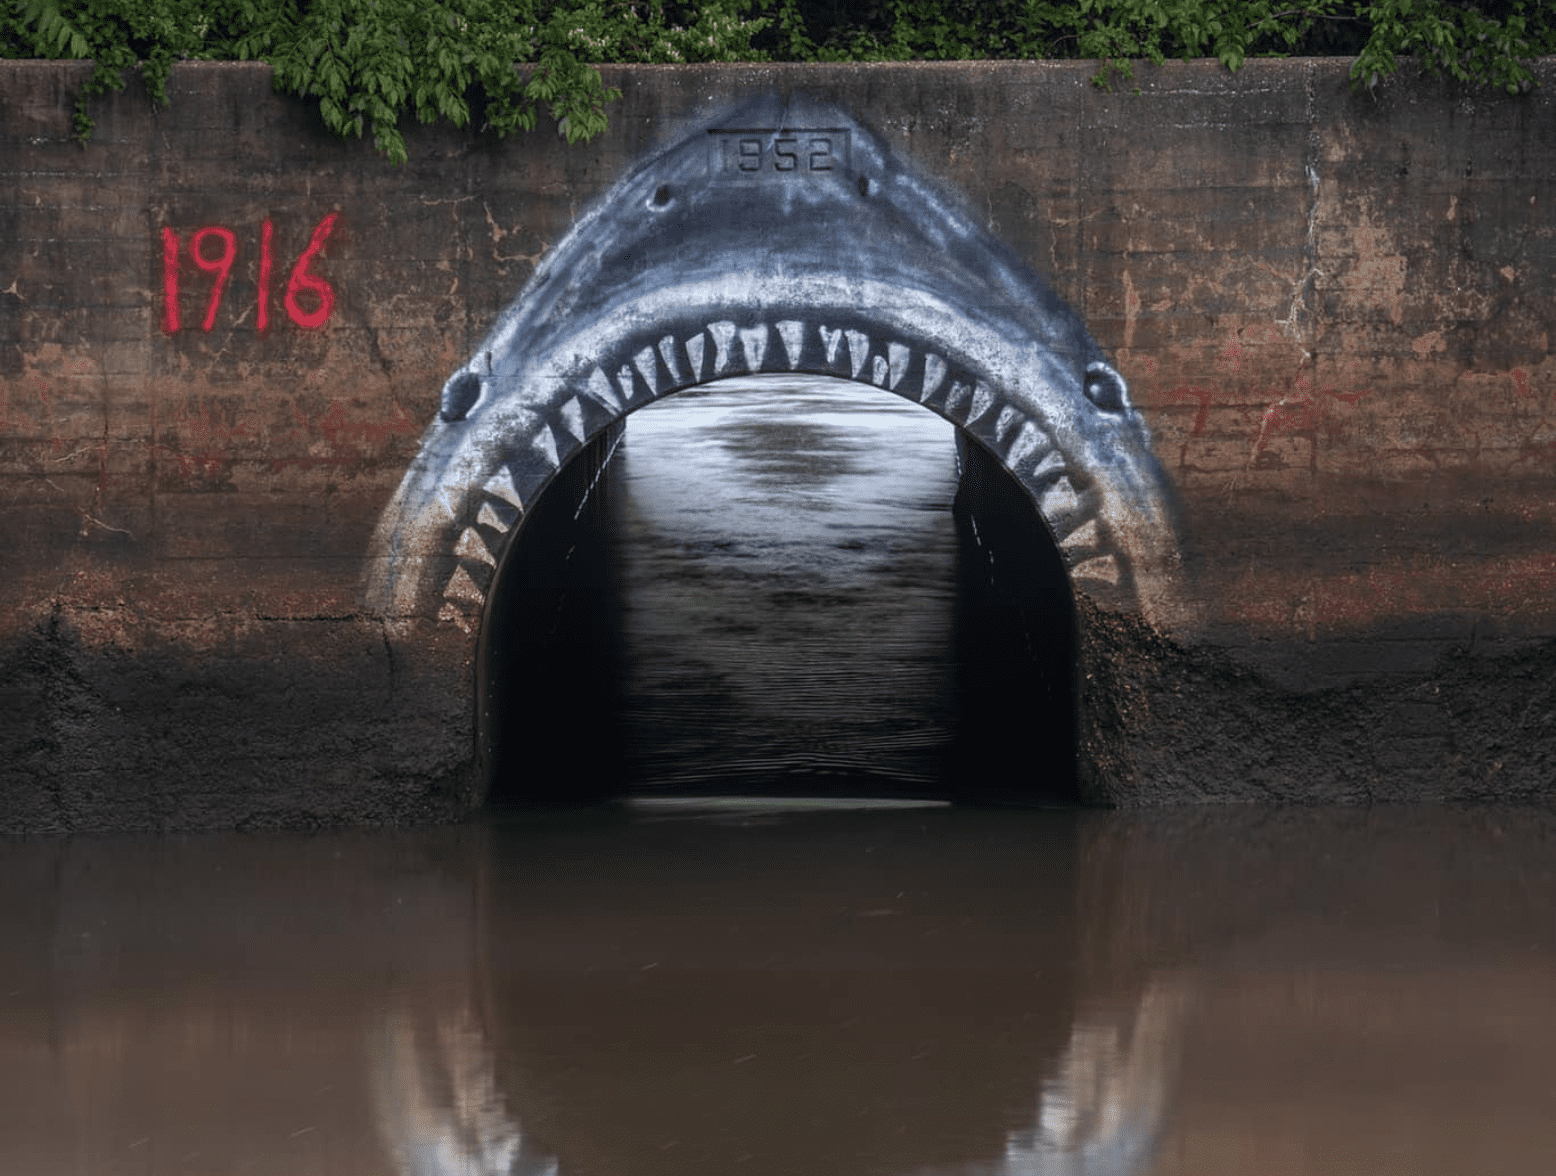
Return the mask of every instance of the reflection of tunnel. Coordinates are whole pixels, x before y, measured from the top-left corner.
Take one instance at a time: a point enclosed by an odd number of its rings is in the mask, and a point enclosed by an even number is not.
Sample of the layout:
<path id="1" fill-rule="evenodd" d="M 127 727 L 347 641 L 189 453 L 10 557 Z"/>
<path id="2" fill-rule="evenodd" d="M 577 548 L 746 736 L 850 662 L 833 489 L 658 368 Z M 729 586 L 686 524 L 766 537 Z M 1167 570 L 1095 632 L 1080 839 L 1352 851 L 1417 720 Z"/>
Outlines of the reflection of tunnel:
<path id="1" fill-rule="evenodd" d="M 1046 1080 L 1059 1076 L 1076 1017 L 1073 964 L 1078 955 L 1075 823 L 1068 814 L 1035 814 L 1021 822 L 986 812 L 939 813 L 931 823 L 912 812 L 849 814 L 732 828 L 709 821 L 516 823 L 495 828 L 488 886 L 506 901 L 487 909 L 486 1014 L 507 1106 L 542 1150 L 565 1157 L 561 1171 L 640 1174 L 739 1173 L 1016 1174 L 1041 1170 L 1123 1176 L 1109 1167 L 1000 1167 L 1011 1132 L 1031 1129 Z M 1104 1070 L 1075 1094 L 1088 1112 L 1109 1075 Z M 1088 1129 L 1112 1130 L 1106 1116 L 1091 1114 Z"/>
<path id="2" fill-rule="evenodd" d="M 716 563 L 694 553 L 668 574 L 713 584 L 716 607 L 740 614 L 721 631 L 689 614 L 670 617 L 674 640 L 656 647 L 642 633 L 642 612 L 675 595 L 644 570 L 641 499 L 656 494 L 642 449 L 672 415 L 690 421 L 696 393 L 635 420 L 636 448 L 615 429 L 582 450 L 531 508 L 502 558 L 483 626 L 480 680 L 481 726 L 493 801 L 590 801 L 614 794 L 687 793 L 920 796 L 978 801 L 1062 803 L 1074 800 L 1074 618 L 1069 585 L 1058 550 L 1026 493 L 996 461 L 958 434 L 954 510 L 950 452 L 939 469 L 916 453 L 882 452 L 883 439 L 863 446 L 887 478 L 921 480 L 934 517 L 893 541 L 943 547 L 944 555 L 918 550 L 883 564 L 879 541 L 855 539 L 854 492 L 885 488 L 856 477 L 820 486 L 763 485 L 775 495 L 804 492 L 811 501 L 791 519 L 813 518 L 817 493 L 834 495 L 831 530 L 850 533 L 841 543 L 817 531 L 813 548 L 800 550 L 786 526 L 781 557 L 764 548 L 751 517 L 722 502 L 719 516 L 729 538 L 667 533 L 656 540 L 691 552 L 742 543 L 759 558 Z M 747 423 L 791 425 L 809 409 L 859 415 L 881 401 L 897 418 L 921 416 L 891 394 L 836 383 L 790 401 L 782 386 L 741 392 Z M 804 598 L 803 608 L 829 611 L 830 640 L 798 656 L 788 626 L 816 627 L 803 614 L 766 609 L 748 592 Z M 799 674 L 803 695 L 791 698 L 787 681 L 753 704 L 747 665 L 728 673 L 732 655 L 772 673 L 776 660 L 811 657 Z M 794 582 L 793 566 L 838 562 L 840 548 L 854 547 L 844 586 Z M 681 696 L 660 687 L 666 668 L 642 665 L 655 657 L 708 668 Z M 704 465 L 671 463 L 679 494 L 714 477 Z M 800 468 L 784 455 L 762 450 L 760 462 Z M 774 591 L 779 561 L 790 568 L 790 581 Z M 845 447 L 827 458 L 834 466 L 851 464 Z M 902 591 L 904 575 L 934 581 Z"/>

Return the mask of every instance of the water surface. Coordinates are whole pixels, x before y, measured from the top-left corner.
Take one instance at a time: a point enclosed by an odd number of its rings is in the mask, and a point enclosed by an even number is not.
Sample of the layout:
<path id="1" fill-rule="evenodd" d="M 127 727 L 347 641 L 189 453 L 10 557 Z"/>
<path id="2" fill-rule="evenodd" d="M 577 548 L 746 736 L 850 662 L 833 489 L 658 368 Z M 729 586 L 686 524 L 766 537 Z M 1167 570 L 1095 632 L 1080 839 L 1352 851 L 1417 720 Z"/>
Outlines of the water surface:
<path id="1" fill-rule="evenodd" d="M 453 829 L 324 835 L 107 838 L 9 844 L 0 857 L 0 1171 L 36 1174 L 462 1174 L 860 1173 L 1449 1174 L 1556 1171 L 1556 814 L 1526 809 L 1208 810 L 1136 815 L 928 808 L 839 811 L 780 802 L 508 816 Z"/>

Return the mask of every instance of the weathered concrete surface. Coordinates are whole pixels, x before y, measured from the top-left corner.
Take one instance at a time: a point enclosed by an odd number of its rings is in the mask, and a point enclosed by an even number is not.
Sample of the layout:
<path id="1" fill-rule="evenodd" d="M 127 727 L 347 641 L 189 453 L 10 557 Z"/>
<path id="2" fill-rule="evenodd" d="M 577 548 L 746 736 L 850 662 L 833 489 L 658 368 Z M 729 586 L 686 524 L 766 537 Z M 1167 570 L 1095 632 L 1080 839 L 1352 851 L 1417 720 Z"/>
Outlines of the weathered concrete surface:
<path id="1" fill-rule="evenodd" d="M 1135 618 L 1104 612 L 1082 597 L 1080 793 L 1092 802 L 1134 805 L 1205 802 L 1346 803 L 1410 800 L 1481 801 L 1549 797 L 1556 777 L 1556 641 L 1517 643 L 1476 652 L 1471 643 L 1448 646 L 1428 668 L 1388 662 L 1389 646 L 1378 642 L 1375 668 L 1339 684 L 1298 687 L 1249 666 L 1248 651 L 1174 641 Z"/>
<path id="2" fill-rule="evenodd" d="M 1549 524 L 1556 479 L 1556 221 L 1556 62 L 1538 63 L 1544 87 L 1517 99 L 1414 81 L 1353 95 L 1342 62 L 1255 62 L 1234 76 L 1207 62 L 1138 71 L 1140 93 L 1095 91 L 1085 64 L 643 68 L 610 72 L 627 94 L 599 142 L 569 149 L 548 132 L 502 142 L 432 127 L 410 131 L 411 163 L 394 170 L 363 145 L 329 140 L 307 106 L 273 96 L 263 67 L 190 65 L 174 70 L 171 109 L 153 109 L 138 89 L 96 103 L 97 135 L 85 150 L 69 134 L 77 65 L 0 62 L 0 447 L 0 827 L 11 830 L 283 824 L 429 817 L 456 812 L 474 796 L 474 633 L 429 615 L 386 622 L 361 608 L 358 582 L 373 526 L 437 410 L 439 389 L 581 210 L 639 159 L 746 96 L 795 88 L 840 104 L 954 193 L 1068 299 L 1129 382 L 1179 497 L 1190 608 L 1169 634 L 1099 614 L 1084 634 L 1082 772 L 1096 801 L 1529 794 L 1550 788 L 1556 565 Z M 283 303 L 292 267 L 328 215 L 337 217 L 309 272 L 329 282 L 335 302 L 322 327 L 299 327 Z M 203 330 L 213 276 L 189 263 L 193 232 L 226 226 L 237 254 L 210 332 Z M 164 332 L 164 228 L 178 234 L 180 329 Z M 269 330 L 257 331 L 262 223 L 271 222 Z M 203 258 L 216 269 L 223 238 L 207 234 Z M 294 307 L 303 320 L 323 307 L 305 290 Z"/>

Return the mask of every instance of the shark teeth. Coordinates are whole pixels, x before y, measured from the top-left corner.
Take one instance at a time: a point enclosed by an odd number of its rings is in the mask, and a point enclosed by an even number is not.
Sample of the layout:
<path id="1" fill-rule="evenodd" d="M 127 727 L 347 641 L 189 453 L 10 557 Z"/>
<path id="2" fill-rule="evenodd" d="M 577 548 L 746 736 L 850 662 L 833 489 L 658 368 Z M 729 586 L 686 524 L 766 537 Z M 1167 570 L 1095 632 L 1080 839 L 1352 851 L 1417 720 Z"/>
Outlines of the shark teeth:
<path id="1" fill-rule="evenodd" d="M 713 368 L 713 376 L 718 377 L 727 374 L 731 363 L 731 344 L 737 334 L 734 322 L 720 321 L 708 324 L 707 331 L 714 341 L 715 353 Z"/>
<path id="2" fill-rule="evenodd" d="M 765 323 L 755 327 L 739 329 L 738 333 L 748 372 L 754 373 L 761 372 L 769 341 L 769 329 Z"/>
<path id="3" fill-rule="evenodd" d="M 624 408 L 616 391 L 602 369 L 597 366 L 591 372 L 583 389 L 583 393 L 594 399 L 603 406 L 619 414 Z"/>
<path id="4" fill-rule="evenodd" d="M 575 396 L 563 404 L 558 414 L 560 422 L 565 430 L 573 437 L 580 442 L 586 440 L 587 433 L 583 420 L 582 410 L 578 400 Z"/>
<path id="5" fill-rule="evenodd" d="M 1063 476 L 1050 483 L 1038 497 L 1038 508 L 1056 536 L 1064 538 L 1076 530 L 1092 515 L 1088 505 L 1075 490 L 1068 477 Z"/>
<path id="6" fill-rule="evenodd" d="M 1088 559 L 1071 566 L 1070 573 L 1073 579 L 1098 581 L 1116 587 L 1120 585 L 1123 579 L 1123 575 L 1119 559 L 1114 553 Z"/>
<path id="7" fill-rule="evenodd" d="M 830 330 L 826 325 L 822 325 L 818 328 L 825 352 L 827 366 L 832 367 L 837 366 L 839 346 L 844 334 L 843 329 Z"/>
<path id="8" fill-rule="evenodd" d="M 870 357 L 871 342 L 868 336 L 856 330 L 845 331 L 850 359 L 851 377 L 857 380 L 865 364 Z"/>
<path id="9" fill-rule="evenodd" d="M 454 549 L 454 553 L 459 557 L 485 564 L 495 569 L 496 561 L 478 532 L 473 526 L 463 531 Z"/>
<path id="10" fill-rule="evenodd" d="M 686 340 L 685 348 L 691 370 L 691 378 L 693 382 L 700 382 L 703 378 L 703 362 L 705 347 L 705 339 L 700 333 Z"/>
<path id="11" fill-rule="evenodd" d="M 795 320 L 785 320 L 776 324 L 785 351 L 790 371 L 796 370 L 802 358 L 805 327 L 805 323 Z"/>
<path id="12" fill-rule="evenodd" d="M 616 380 L 622 396 L 629 404 L 638 394 L 638 382 L 632 366 L 624 363 L 618 368 Z"/>
<path id="13" fill-rule="evenodd" d="M 966 422 L 969 426 L 979 420 L 993 407 L 996 401 L 996 397 L 992 389 L 986 383 L 979 381 L 975 387 Z"/>
<path id="14" fill-rule="evenodd" d="M 684 383 L 686 378 L 683 374 L 676 349 L 677 343 L 674 335 L 666 335 L 658 342 L 657 349 L 673 381 L 678 385 Z"/>
<path id="15" fill-rule="evenodd" d="M 514 520 L 501 518 L 489 500 L 482 503 L 477 516 L 477 525 L 505 534 L 509 531 Z"/>
<path id="16" fill-rule="evenodd" d="M 1005 454 L 1005 461 L 1008 467 L 1017 471 L 1035 455 L 1051 451 L 1053 447 L 1050 438 L 1034 423 L 1028 420 L 1021 425 Z"/>
<path id="17" fill-rule="evenodd" d="M 922 402 L 927 401 L 943 384 L 949 367 L 942 357 L 933 353 L 926 353 L 924 363 L 924 371 L 922 387 L 918 399 Z"/>
<path id="18" fill-rule="evenodd" d="M 647 386 L 650 395 L 657 395 L 658 391 L 659 376 L 658 367 L 653 348 L 645 346 L 633 356 L 633 364 Z"/>
<path id="19" fill-rule="evenodd" d="M 555 436 L 549 426 L 543 424 L 532 438 L 531 448 L 542 457 L 553 468 L 560 468 L 560 459 Z"/>
<path id="20" fill-rule="evenodd" d="M 776 371 L 825 371 L 897 392 L 931 408 L 990 448 L 1029 491 L 1059 545 L 1073 577 L 1098 586 L 1129 587 L 1128 565 L 1101 523 L 1098 501 L 1083 479 L 1072 478 L 1064 456 L 1044 427 L 991 385 L 939 354 L 895 339 L 878 345 L 868 332 L 846 324 L 817 323 L 790 318 L 744 326 L 725 318 L 696 329 L 634 340 L 567 385 L 572 389 L 487 482 L 475 526 L 460 532 L 454 552 L 461 565 L 443 595 L 462 609 L 482 599 L 501 539 L 513 529 L 524 509 L 519 480 L 559 468 L 591 433 L 635 407 L 676 389 L 732 375 Z"/>
<path id="21" fill-rule="evenodd" d="M 507 504 L 519 512 L 523 512 L 524 504 L 516 486 L 512 470 L 506 465 L 502 465 L 482 488 L 484 494 Z"/>

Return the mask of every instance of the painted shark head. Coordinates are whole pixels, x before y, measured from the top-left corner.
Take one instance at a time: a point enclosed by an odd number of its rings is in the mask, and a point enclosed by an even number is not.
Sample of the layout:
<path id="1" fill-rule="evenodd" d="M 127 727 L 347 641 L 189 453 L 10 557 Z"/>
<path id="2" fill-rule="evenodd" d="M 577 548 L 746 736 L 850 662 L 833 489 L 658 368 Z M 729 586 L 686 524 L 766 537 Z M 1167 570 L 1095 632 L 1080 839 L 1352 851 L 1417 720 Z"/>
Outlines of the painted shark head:
<path id="1" fill-rule="evenodd" d="M 883 387 L 931 407 L 993 453 L 1025 486 L 1056 537 L 1076 585 L 1120 607 L 1157 615 L 1170 602 L 1177 547 L 1168 486 L 1125 385 L 1074 313 L 1010 250 L 893 154 L 885 142 L 829 102 L 767 96 L 739 107 L 643 163 L 616 184 L 549 254 L 473 356 L 445 383 L 440 410 L 375 534 L 367 575 L 367 603 L 384 614 L 438 613 L 469 626 L 481 605 L 506 534 L 573 453 L 628 412 L 674 391 L 724 377 L 759 372 L 830 374 Z"/>

